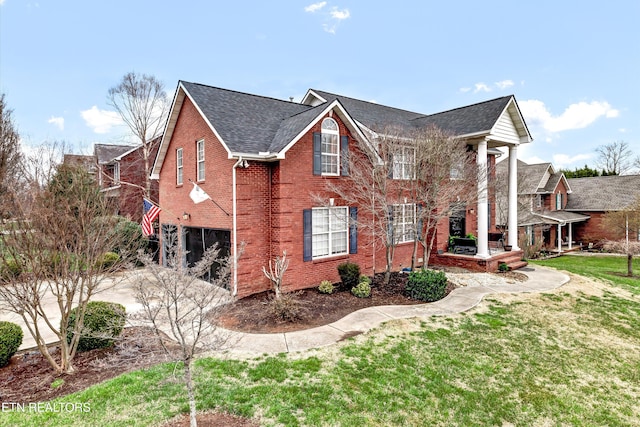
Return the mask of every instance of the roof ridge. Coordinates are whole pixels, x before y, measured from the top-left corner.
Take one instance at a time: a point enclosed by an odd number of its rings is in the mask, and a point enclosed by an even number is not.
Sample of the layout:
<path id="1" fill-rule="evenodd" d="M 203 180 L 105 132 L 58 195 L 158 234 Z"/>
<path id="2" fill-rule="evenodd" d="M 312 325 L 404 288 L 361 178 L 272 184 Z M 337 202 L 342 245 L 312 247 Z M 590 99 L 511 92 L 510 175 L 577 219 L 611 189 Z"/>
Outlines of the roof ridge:
<path id="1" fill-rule="evenodd" d="M 229 89 L 219 87 L 200 83 L 186 81 L 184 80 L 180 80 L 179 83 L 186 83 L 219 90 L 221 91 L 233 93 L 260 98 L 281 102 L 289 104 L 302 105 L 298 102 L 290 101 L 268 96 L 254 94 L 246 92 Z"/>
<path id="2" fill-rule="evenodd" d="M 507 98 L 515 98 L 514 94 L 504 96 L 471 104 L 454 108 L 436 113 L 428 114 L 422 117 L 415 118 L 411 120 L 416 120 L 427 117 L 431 117 L 442 114 L 449 113 L 454 111 L 468 108 L 488 103 Z"/>
<path id="3" fill-rule="evenodd" d="M 321 92 L 331 95 L 335 96 L 337 98 L 344 98 L 356 101 L 365 103 L 379 107 L 383 107 L 391 109 L 408 113 L 421 115 L 425 113 L 422 113 L 405 109 L 391 106 L 384 104 L 379 103 L 360 99 L 343 95 L 341 95 L 331 92 L 310 88 L 309 90 L 316 92 L 316 93 Z"/>

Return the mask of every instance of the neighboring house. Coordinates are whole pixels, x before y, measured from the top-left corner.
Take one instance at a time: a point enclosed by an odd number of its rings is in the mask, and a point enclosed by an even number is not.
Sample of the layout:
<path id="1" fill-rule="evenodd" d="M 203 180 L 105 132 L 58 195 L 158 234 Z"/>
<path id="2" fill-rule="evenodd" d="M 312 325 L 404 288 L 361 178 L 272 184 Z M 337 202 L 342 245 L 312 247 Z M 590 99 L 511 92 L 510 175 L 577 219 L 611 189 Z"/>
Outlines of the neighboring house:
<path id="1" fill-rule="evenodd" d="M 98 169 L 96 164 L 96 160 L 95 156 L 91 155 L 82 155 L 68 154 L 64 154 L 63 159 L 63 164 L 78 167 L 84 168 L 90 175 L 95 177 Z"/>
<path id="2" fill-rule="evenodd" d="M 568 201 L 572 196 L 572 188 L 562 172 L 557 172 L 551 163 L 528 164 L 518 159 L 518 242 L 524 239 L 527 244 L 532 245 L 539 243 L 548 250 L 562 251 L 563 244 L 570 250 L 574 245 L 576 240 L 574 228 L 588 220 L 589 216 L 574 212 L 569 212 L 566 208 Z M 498 203 L 498 224 L 506 224 L 506 190 L 503 185 L 496 188 Z M 507 162 L 503 161 L 496 164 L 496 173 L 499 183 L 504 181 L 508 174 Z"/>
<path id="3" fill-rule="evenodd" d="M 140 222 L 142 218 L 142 199 L 145 192 L 145 168 L 141 145 L 124 145 L 94 144 L 94 155 L 98 168 L 98 182 L 106 196 L 117 198 L 116 213 L 136 222 Z M 151 183 L 150 200 L 158 202 L 158 182 L 152 179 Z M 151 155 L 149 159 L 150 167 L 155 158 L 159 144 L 160 137 L 153 140 Z"/>
<path id="4" fill-rule="evenodd" d="M 607 212 L 622 210 L 634 203 L 640 196 L 640 175 L 624 175 L 620 176 L 605 176 L 567 179 L 573 191 L 565 208 L 569 212 L 584 214 L 590 217 L 589 221 L 576 226 L 576 240 L 583 242 L 583 245 L 593 244 L 606 239 L 614 240 L 625 237 L 606 227 L 603 223 L 603 217 Z M 629 238 L 636 238 L 640 241 L 640 232 L 636 237 L 632 233 Z"/>
<path id="5" fill-rule="evenodd" d="M 159 180 L 162 238 L 169 233 L 181 230 L 188 263 L 196 261 L 207 247 L 217 243 L 235 259 L 231 284 L 233 293 L 241 297 L 269 289 L 270 284 L 261 271 L 270 260 L 286 251 L 290 262 L 282 287 L 288 291 L 310 287 L 324 280 L 339 281 L 337 266 L 347 260 L 359 264 L 364 275 L 385 270 L 384 250 L 371 241 L 369 234 L 358 228 L 358 206 L 348 206 L 336 197 L 326 194 L 331 201 L 327 206 L 319 204 L 313 193 L 326 191 L 326 181 L 344 179 L 348 175 L 347 158 L 357 150 L 356 137 L 376 147 L 376 131 L 390 125 L 412 129 L 435 125 L 460 137 L 475 151 L 479 168 L 493 165 L 500 147 L 506 147 L 515 159 L 519 144 L 530 142 L 531 138 L 514 97 L 508 96 L 432 115 L 411 112 L 316 90 L 309 90 L 300 104 L 180 80 L 151 177 Z M 477 234 L 479 251 L 475 257 L 436 253 L 446 251 L 451 221 L 444 222 L 438 229 L 432 263 L 466 266 L 478 270 L 496 270 L 500 258 L 489 251 L 488 232 L 495 227 L 495 210 L 489 203 L 487 174 L 477 182 L 479 203 L 467 207 L 453 222 L 466 233 Z M 410 266 L 413 241 L 409 240 L 396 246 L 394 268 Z M 189 196 L 194 182 L 211 197 L 212 201 L 194 204 Z M 404 179 L 402 160 L 394 157 L 394 179 Z M 395 226 L 411 219 L 412 206 L 404 206 Z M 515 205 L 517 200 L 515 172 L 508 203 Z M 519 261 L 521 253 L 513 239 L 514 257 Z M 508 221 L 513 230 L 517 225 L 515 216 Z M 514 171 L 518 164 L 511 162 Z"/>
<path id="6" fill-rule="evenodd" d="M 604 240 L 615 240 L 623 237 L 619 233 L 606 227 L 602 221 L 607 212 L 625 209 L 640 197 L 640 175 L 606 176 L 566 179 L 561 172 L 556 172 L 551 163 L 529 164 L 518 160 L 518 210 L 519 240 L 525 238 L 528 244 L 542 243 L 543 247 L 549 250 L 559 251 L 596 244 Z M 503 185 L 496 187 L 497 223 L 501 225 L 506 224 L 506 192 Z M 509 173 L 505 161 L 496 164 L 497 183 L 504 182 Z"/>

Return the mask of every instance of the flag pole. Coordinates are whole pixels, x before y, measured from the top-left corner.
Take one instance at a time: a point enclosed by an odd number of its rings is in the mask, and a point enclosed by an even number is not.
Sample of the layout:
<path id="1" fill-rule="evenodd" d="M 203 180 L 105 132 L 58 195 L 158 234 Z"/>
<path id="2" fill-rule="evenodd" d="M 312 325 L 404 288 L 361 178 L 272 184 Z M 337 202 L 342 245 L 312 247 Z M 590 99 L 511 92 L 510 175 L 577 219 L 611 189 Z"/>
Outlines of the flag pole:
<path id="1" fill-rule="evenodd" d="M 204 193 L 207 195 L 208 199 L 212 201 L 218 208 L 228 216 L 230 216 L 230 214 L 224 209 L 214 200 L 207 194 L 209 193 Z M 188 181 L 193 184 L 197 186 L 198 185 L 189 178 Z"/>

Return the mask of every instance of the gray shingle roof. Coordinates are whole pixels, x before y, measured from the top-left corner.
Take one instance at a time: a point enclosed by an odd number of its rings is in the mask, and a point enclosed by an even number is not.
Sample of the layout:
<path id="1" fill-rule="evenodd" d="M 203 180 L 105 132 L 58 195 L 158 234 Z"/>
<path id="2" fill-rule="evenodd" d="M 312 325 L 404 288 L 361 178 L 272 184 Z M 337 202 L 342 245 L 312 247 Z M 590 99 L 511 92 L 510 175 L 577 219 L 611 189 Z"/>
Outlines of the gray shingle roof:
<path id="1" fill-rule="evenodd" d="M 105 164 L 110 162 L 117 157 L 137 147 L 133 145 L 125 145 L 103 144 L 94 144 L 94 156 L 96 157 L 98 164 Z"/>
<path id="2" fill-rule="evenodd" d="M 255 153 L 271 151 L 271 146 L 283 148 L 286 143 L 284 139 L 302 130 L 311 120 L 311 115 L 299 115 L 313 108 L 302 104 L 249 94 L 183 81 L 183 85 L 196 104 L 218 132 L 231 151 L 241 153 Z M 278 141 L 274 140 L 278 135 Z"/>
<path id="3" fill-rule="evenodd" d="M 279 152 L 312 122 L 329 103 L 338 100 L 351 117 L 373 130 L 380 129 L 388 125 L 409 129 L 433 125 L 460 135 L 490 130 L 513 96 L 508 96 L 432 115 L 417 113 L 316 90 L 313 91 L 324 98 L 327 102 L 316 106 L 312 106 L 183 81 L 181 83 L 189 95 L 214 127 L 232 152 L 241 153 Z"/>
<path id="4" fill-rule="evenodd" d="M 352 117 L 372 130 L 379 130 L 387 126 L 398 126 L 402 128 L 412 129 L 421 128 L 434 125 L 439 128 L 455 135 L 463 135 L 491 130 L 513 96 L 511 95 L 430 115 L 408 111 L 347 97 L 319 90 L 313 89 L 313 92 L 319 95 L 329 102 L 337 98 L 341 102 Z"/>
<path id="5" fill-rule="evenodd" d="M 572 191 L 565 209 L 575 211 L 605 211 L 622 209 L 633 203 L 640 195 L 640 175 L 625 175 L 621 176 L 608 176 L 567 179 Z"/>

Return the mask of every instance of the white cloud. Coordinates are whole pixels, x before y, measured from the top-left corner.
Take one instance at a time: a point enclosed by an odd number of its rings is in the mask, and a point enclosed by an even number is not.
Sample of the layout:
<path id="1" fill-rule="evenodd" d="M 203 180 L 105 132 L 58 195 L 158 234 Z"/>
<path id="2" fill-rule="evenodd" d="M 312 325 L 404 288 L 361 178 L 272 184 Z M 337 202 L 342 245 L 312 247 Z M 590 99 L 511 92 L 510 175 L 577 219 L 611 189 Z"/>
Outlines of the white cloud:
<path id="1" fill-rule="evenodd" d="M 503 90 L 509 87 L 514 86 L 514 82 L 511 80 L 502 80 L 504 81 L 496 82 L 495 84 L 499 89 Z"/>
<path id="2" fill-rule="evenodd" d="M 575 164 L 579 162 L 586 161 L 592 158 L 594 154 L 580 154 L 571 156 L 564 154 L 554 154 L 552 157 L 554 166 L 558 168 L 566 168 Z"/>
<path id="3" fill-rule="evenodd" d="M 102 134 L 108 133 L 112 127 L 120 125 L 123 123 L 121 118 L 117 112 L 104 110 L 99 110 L 96 106 L 92 106 L 89 110 L 81 111 L 81 115 L 85 122 L 95 133 Z"/>
<path id="4" fill-rule="evenodd" d="M 463 87 L 459 89 L 460 92 L 465 93 L 469 92 L 472 89 L 468 87 Z"/>
<path id="5" fill-rule="evenodd" d="M 572 104 L 559 116 L 553 116 L 542 101 L 536 100 L 528 100 L 518 103 L 521 109 L 526 121 L 534 125 L 538 125 L 548 132 L 555 133 L 568 130 L 585 128 L 601 117 L 612 118 L 619 116 L 619 111 L 611 107 L 609 103 L 605 102 L 593 101 L 589 103 L 583 102 Z"/>
<path id="6" fill-rule="evenodd" d="M 330 14 L 332 18 L 339 21 L 347 19 L 350 17 L 350 12 L 348 9 L 338 10 L 338 8 L 334 6 L 331 10 Z"/>
<path id="7" fill-rule="evenodd" d="M 0 0 L 0 6 L 2 6 L 5 2 L 5 0 Z"/>
<path id="8" fill-rule="evenodd" d="M 349 9 L 340 9 L 334 5 L 331 9 L 320 14 L 325 22 L 321 25 L 325 32 L 332 34 L 336 34 L 337 29 L 340 23 L 341 22 L 351 17 Z M 303 11 L 310 13 L 315 13 L 321 11 L 327 5 L 327 1 L 316 2 L 305 7 Z"/>
<path id="9" fill-rule="evenodd" d="M 477 83 L 474 85 L 475 87 L 474 93 L 483 92 L 490 92 L 491 90 L 485 83 L 479 82 L 481 83 Z"/>
<path id="10" fill-rule="evenodd" d="M 326 1 L 322 1 L 322 2 L 315 3 L 305 7 L 305 9 L 304 7 L 305 12 L 314 13 L 318 11 L 324 7 L 327 3 Z"/>
<path id="11" fill-rule="evenodd" d="M 62 117 L 56 117 L 52 116 L 48 121 L 48 123 L 53 124 L 60 130 L 64 130 L 64 118 Z"/>

